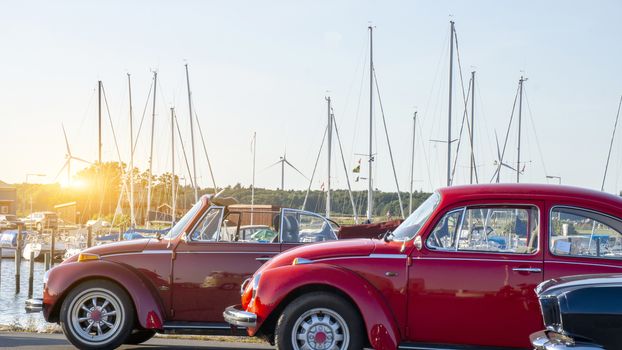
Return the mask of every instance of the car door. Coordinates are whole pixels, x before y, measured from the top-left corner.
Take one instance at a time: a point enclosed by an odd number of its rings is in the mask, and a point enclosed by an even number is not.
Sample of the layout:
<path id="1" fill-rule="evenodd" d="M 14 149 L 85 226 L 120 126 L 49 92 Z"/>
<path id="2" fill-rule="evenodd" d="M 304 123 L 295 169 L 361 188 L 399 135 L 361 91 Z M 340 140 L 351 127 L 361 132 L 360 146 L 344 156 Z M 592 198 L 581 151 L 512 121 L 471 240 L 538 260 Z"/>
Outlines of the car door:
<path id="1" fill-rule="evenodd" d="M 278 242 L 273 243 L 241 242 L 231 238 L 231 229 L 240 227 L 231 218 L 224 222 L 225 207 L 211 206 L 205 212 L 195 226 L 178 245 L 175 250 L 173 265 L 173 281 L 172 290 L 173 320 L 177 321 L 223 323 L 222 313 L 226 307 L 240 302 L 240 287 L 243 281 L 250 276 L 268 259 L 280 251 L 280 246 Z"/>
<path id="2" fill-rule="evenodd" d="M 448 208 L 435 217 L 436 221 L 422 237 L 423 243 L 421 249 L 413 251 L 411 264 L 409 268 L 408 303 L 408 323 L 407 332 L 409 341 L 433 344 L 437 343 L 490 346 L 529 347 L 529 334 L 538 330 L 542 323 L 534 287 L 543 280 L 543 262 L 541 244 L 541 228 L 543 203 L 535 201 L 521 201 L 505 200 L 473 203 Z"/>
<path id="3" fill-rule="evenodd" d="M 622 220 L 618 217 L 598 208 L 590 208 L 581 203 L 561 202 L 553 202 L 549 207 L 548 240 L 547 249 L 545 257 L 545 279 L 549 279 L 572 275 L 606 273 L 622 273 Z"/>

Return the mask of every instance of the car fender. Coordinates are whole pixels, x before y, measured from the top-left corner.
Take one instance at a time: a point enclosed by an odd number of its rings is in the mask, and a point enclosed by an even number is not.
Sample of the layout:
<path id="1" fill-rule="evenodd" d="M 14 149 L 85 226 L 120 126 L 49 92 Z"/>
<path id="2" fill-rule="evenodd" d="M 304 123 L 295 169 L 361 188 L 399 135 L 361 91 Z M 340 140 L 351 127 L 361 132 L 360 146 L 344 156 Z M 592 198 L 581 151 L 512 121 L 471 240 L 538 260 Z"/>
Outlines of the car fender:
<path id="1" fill-rule="evenodd" d="M 399 343 L 400 335 L 397 323 L 391 311 L 380 292 L 371 284 L 359 275 L 349 270 L 337 266 L 321 263 L 298 265 L 288 265 L 263 271 L 258 286 L 256 298 L 249 304 L 248 311 L 257 313 L 257 327 L 249 330 L 252 336 L 272 313 L 279 308 L 289 295 L 306 286 L 323 285 L 336 289 L 347 295 L 357 308 L 363 319 L 370 343 L 374 349 L 396 349 Z M 269 283 L 277 280 L 279 283 Z"/>
<path id="2" fill-rule="evenodd" d="M 49 276 L 44 291 L 44 317 L 49 320 L 51 314 L 59 311 L 62 302 L 67 293 L 76 285 L 86 280 L 99 278 L 110 280 L 120 285 L 129 294 L 135 308 L 137 320 L 141 327 L 148 329 L 162 329 L 162 323 L 164 314 L 162 306 L 153 287 L 137 272 L 133 270 L 126 265 L 111 261 L 103 260 L 95 260 L 97 261 L 77 262 L 62 264 L 49 271 Z"/>

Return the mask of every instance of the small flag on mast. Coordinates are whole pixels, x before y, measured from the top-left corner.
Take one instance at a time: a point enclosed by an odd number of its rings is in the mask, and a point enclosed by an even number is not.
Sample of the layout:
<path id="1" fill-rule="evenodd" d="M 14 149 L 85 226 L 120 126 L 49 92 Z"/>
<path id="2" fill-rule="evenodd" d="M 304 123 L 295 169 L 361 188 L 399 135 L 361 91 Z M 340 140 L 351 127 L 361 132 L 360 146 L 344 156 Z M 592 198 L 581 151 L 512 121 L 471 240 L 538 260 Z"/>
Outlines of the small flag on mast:
<path id="1" fill-rule="evenodd" d="M 354 173 L 360 173 L 361 167 L 361 159 L 359 159 L 357 163 L 357 164 L 352 171 Z"/>

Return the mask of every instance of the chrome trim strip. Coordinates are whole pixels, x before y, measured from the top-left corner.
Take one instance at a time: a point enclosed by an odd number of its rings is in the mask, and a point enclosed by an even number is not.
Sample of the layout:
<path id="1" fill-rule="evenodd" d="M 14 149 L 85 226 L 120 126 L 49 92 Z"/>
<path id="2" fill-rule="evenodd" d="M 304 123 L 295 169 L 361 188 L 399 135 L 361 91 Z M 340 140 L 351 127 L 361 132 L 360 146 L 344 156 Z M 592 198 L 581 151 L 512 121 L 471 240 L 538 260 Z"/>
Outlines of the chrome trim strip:
<path id="1" fill-rule="evenodd" d="M 478 259 L 474 258 L 445 258 L 425 257 L 414 257 L 413 260 L 435 260 L 458 261 L 471 261 L 494 262 L 506 262 L 523 263 L 540 264 L 544 263 L 540 260 L 524 260 L 502 259 L 490 259 L 482 258 Z"/>
<path id="2" fill-rule="evenodd" d="M 230 326 L 217 326 L 197 325 L 166 325 L 166 324 L 162 326 L 165 329 L 230 329 Z"/>
<path id="3" fill-rule="evenodd" d="M 145 254 L 170 254 L 173 252 L 170 250 L 143 250 L 142 253 Z"/>
<path id="4" fill-rule="evenodd" d="M 564 261 L 559 261 L 545 260 L 545 264 L 548 263 L 569 264 L 573 264 L 590 266 L 605 267 L 622 268 L 622 266 L 618 265 L 601 264 L 593 263 L 576 262 Z M 575 256 L 575 258 L 583 258 L 581 257 Z M 616 261 L 614 259 L 610 259 L 608 260 L 612 260 Z M 617 259 L 618 262 L 621 259 Z"/>
<path id="5" fill-rule="evenodd" d="M 408 255 L 404 254 L 369 254 L 369 258 L 389 259 L 406 259 Z"/>
<path id="6" fill-rule="evenodd" d="M 175 253 L 180 254 L 232 254 L 230 253 L 239 254 L 262 254 L 271 255 L 269 254 L 276 255 L 280 253 L 281 252 L 250 252 L 230 251 L 180 251 Z"/>

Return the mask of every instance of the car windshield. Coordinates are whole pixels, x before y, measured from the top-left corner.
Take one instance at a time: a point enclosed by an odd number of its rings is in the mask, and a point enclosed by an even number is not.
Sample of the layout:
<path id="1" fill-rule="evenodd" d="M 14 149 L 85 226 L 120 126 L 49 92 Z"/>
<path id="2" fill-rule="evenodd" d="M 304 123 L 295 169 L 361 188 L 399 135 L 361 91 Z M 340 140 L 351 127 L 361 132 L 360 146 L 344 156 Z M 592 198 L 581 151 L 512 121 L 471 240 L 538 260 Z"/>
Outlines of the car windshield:
<path id="1" fill-rule="evenodd" d="M 425 201 L 393 232 L 393 239 L 397 241 L 403 241 L 411 239 L 415 236 L 437 207 L 440 201 L 440 196 L 437 191 L 435 192 Z"/>
<path id="2" fill-rule="evenodd" d="M 202 206 L 202 201 L 200 200 L 171 228 L 167 234 L 162 237 L 165 239 L 172 239 L 178 236 L 182 231 L 188 223 L 198 212 Z"/>

